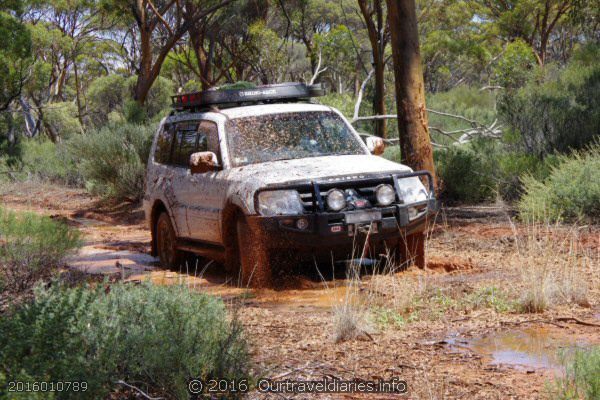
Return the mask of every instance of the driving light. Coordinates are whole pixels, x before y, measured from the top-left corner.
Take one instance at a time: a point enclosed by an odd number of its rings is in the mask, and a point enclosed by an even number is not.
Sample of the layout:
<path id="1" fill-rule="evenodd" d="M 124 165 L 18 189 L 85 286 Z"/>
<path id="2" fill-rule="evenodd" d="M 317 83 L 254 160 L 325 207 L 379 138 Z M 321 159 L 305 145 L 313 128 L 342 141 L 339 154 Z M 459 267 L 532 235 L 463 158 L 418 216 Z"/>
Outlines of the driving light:
<path id="1" fill-rule="evenodd" d="M 276 190 L 274 191 L 264 191 L 259 193 L 258 198 L 258 210 L 260 214 L 264 216 L 287 215 L 300 215 L 305 211 L 299 193 L 295 190 Z"/>
<path id="2" fill-rule="evenodd" d="M 387 206 L 393 203 L 395 199 L 395 192 L 391 185 L 387 184 L 380 184 L 375 190 L 376 198 L 379 205 L 383 206 Z"/>
<path id="3" fill-rule="evenodd" d="M 335 211 L 339 211 L 343 209 L 346 205 L 345 193 L 338 189 L 332 189 L 327 192 L 326 197 L 327 206 L 331 210 Z"/>
<path id="4" fill-rule="evenodd" d="M 296 228 L 300 230 L 304 230 L 308 228 L 309 224 L 308 220 L 305 218 L 301 218 L 296 221 Z"/>

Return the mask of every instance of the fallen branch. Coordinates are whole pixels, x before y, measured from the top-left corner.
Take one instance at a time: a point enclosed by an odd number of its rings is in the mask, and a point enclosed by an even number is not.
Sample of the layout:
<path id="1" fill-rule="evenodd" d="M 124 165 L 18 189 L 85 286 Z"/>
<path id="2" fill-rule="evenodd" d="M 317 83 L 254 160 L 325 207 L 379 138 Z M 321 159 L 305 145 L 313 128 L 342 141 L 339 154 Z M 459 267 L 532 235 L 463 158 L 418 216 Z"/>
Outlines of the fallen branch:
<path id="1" fill-rule="evenodd" d="M 115 383 L 123 385 L 127 387 L 135 390 L 141 395 L 145 398 L 149 400 L 164 400 L 164 398 L 162 397 L 152 397 L 150 396 L 140 389 L 123 381 L 124 380 L 119 380 Z"/>
<path id="2" fill-rule="evenodd" d="M 445 131 L 438 127 L 428 126 L 428 128 L 450 138 L 458 144 L 463 144 L 468 142 L 475 137 L 484 137 L 494 139 L 499 139 L 502 135 L 502 126 L 497 124 L 497 119 L 489 126 L 484 125 L 474 120 L 458 115 L 427 109 L 427 111 L 435 114 L 458 119 L 468 122 L 472 127 L 453 131 Z M 368 116 L 358 117 L 358 111 L 362 97 L 362 86 L 355 107 L 354 116 L 351 122 L 374 120 L 389 119 L 396 119 L 398 118 L 397 114 L 391 114 Z M 463 134 L 457 139 L 452 136 L 454 134 L 458 134 L 461 133 Z M 447 146 L 437 145 L 439 147 L 445 147 Z"/>
<path id="3" fill-rule="evenodd" d="M 598 324 L 590 322 L 580 320 L 574 317 L 559 317 L 554 319 L 555 321 L 564 322 L 568 322 L 570 321 L 581 325 L 595 327 L 600 327 L 600 324 Z"/>

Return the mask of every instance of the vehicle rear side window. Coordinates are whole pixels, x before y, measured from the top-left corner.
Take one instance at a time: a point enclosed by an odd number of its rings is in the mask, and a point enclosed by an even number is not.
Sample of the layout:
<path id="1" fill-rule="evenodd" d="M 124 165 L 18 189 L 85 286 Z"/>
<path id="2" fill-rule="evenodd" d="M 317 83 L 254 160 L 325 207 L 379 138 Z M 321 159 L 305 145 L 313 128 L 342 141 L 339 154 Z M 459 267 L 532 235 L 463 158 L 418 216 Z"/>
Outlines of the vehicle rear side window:
<path id="1" fill-rule="evenodd" d="M 164 164 L 170 164 L 187 167 L 189 162 L 190 155 L 196 152 L 213 151 L 217 156 L 220 163 L 221 161 L 219 148 L 218 131 L 216 123 L 205 120 L 200 121 L 187 121 L 174 124 L 166 124 L 158 139 L 155 155 L 155 161 Z"/>
<path id="2" fill-rule="evenodd" d="M 188 166 L 190 155 L 196 151 L 198 144 L 198 122 L 183 122 L 176 125 L 176 133 L 172 155 L 172 164 L 183 166 Z"/>
<path id="3" fill-rule="evenodd" d="M 171 150 L 173 139 L 173 134 L 174 132 L 172 124 L 165 124 L 158 138 L 154 158 L 156 162 L 164 164 L 168 164 L 170 161 Z"/>

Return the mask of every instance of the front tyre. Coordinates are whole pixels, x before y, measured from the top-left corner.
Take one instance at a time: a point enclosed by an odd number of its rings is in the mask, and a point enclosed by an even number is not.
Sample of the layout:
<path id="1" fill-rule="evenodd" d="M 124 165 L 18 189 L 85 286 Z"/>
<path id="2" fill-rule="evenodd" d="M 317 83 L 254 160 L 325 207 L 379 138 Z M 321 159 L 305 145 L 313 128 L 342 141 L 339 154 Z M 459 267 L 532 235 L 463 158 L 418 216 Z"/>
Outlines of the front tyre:
<path id="1" fill-rule="evenodd" d="M 177 237 L 168 215 L 166 212 L 162 212 L 157 220 L 156 227 L 156 239 L 157 251 L 160 262 L 161 265 L 166 268 L 178 268 L 184 263 L 184 253 L 176 248 Z"/>
<path id="2" fill-rule="evenodd" d="M 244 286 L 257 288 L 268 287 L 272 284 L 272 265 L 269 249 L 264 247 L 262 241 L 251 228 L 244 217 L 241 216 L 236 219 L 236 228 L 238 259 L 240 264 L 241 282 Z"/>

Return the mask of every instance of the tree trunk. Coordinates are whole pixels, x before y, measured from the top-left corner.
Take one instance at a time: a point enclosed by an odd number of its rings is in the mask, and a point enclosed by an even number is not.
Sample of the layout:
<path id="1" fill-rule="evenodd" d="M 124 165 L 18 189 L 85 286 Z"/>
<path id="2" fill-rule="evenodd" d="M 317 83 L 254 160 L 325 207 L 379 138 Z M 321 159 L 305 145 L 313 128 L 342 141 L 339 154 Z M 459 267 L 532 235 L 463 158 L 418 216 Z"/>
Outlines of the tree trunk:
<path id="1" fill-rule="evenodd" d="M 83 114 L 81 100 L 81 92 L 78 71 L 77 67 L 77 63 L 74 59 L 73 65 L 74 69 L 74 73 L 76 93 L 77 116 L 81 126 L 82 131 L 84 128 Z"/>
<path id="2" fill-rule="evenodd" d="M 375 0 L 373 4 L 373 12 L 369 7 L 366 0 L 359 0 L 358 3 L 366 25 L 372 53 L 373 61 L 373 67 L 375 71 L 375 80 L 373 104 L 373 111 L 375 115 L 385 115 L 385 98 L 384 75 L 385 70 L 384 53 L 386 45 L 384 38 L 384 31 L 385 27 L 383 13 L 382 0 Z M 386 119 L 379 119 L 374 121 L 375 135 L 383 138 L 387 138 Z M 377 21 L 372 20 L 373 13 Z"/>
<path id="3" fill-rule="evenodd" d="M 152 69 L 152 54 L 151 33 L 145 25 L 140 28 L 140 40 L 141 44 L 140 53 L 140 67 L 137 73 L 138 75 L 134 94 L 134 98 L 140 105 L 144 105 L 149 91 L 153 81 L 151 77 Z"/>
<path id="4" fill-rule="evenodd" d="M 415 170 L 428 170 L 435 177 L 432 147 L 429 134 L 425 100 L 424 85 L 420 53 L 415 0 L 387 0 L 394 69 L 397 106 L 399 135 L 401 148 L 401 155 L 403 162 Z"/>
<path id="5" fill-rule="evenodd" d="M 373 107 L 374 115 L 386 115 L 385 100 L 385 91 L 384 80 L 385 64 L 383 58 L 378 53 L 378 58 L 375 63 L 374 67 L 375 73 L 375 90 L 373 102 Z M 387 138 L 387 123 L 385 119 L 375 120 L 375 135 L 383 138 Z"/>

